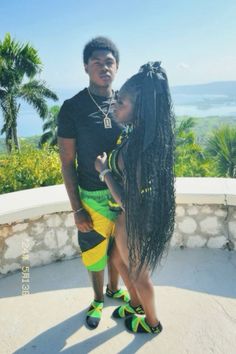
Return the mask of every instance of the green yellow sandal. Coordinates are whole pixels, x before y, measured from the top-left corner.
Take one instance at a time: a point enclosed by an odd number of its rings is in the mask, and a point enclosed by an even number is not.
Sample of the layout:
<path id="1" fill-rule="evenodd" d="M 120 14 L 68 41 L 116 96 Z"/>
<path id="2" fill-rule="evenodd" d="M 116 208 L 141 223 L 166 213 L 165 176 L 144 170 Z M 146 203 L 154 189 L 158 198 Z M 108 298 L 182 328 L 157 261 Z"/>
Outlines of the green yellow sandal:
<path id="1" fill-rule="evenodd" d="M 113 314 L 111 315 L 115 318 L 124 318 L 128 316 L 130 316 L 134 314 L 138 314 L 143 315 L 144 313 L 144 311 L 142 305 L 141 305 L 134 307 L 129 302 L 128 304 L 120 306 L 114 310 Z"/>
<path id="2" fill-rule="evenodd" d="M 94 300 L 87 311 L 86 322 L 90 328 L 96 328 L 98 325 L 101 319 L 102 312 L 103 306 L 103 302 L 101 302 Z"/>
<path id="3" fill-rule="evenodd" d="M 132 315 L 132 316 L 125 319 L 125 325 L 128 330 L 134 333 L 144 333 L 159 334 L 162 330 L 163 328 L 160 322 L 154 327 L 151 327 L 146 321 L 145 317 L 139 317 L 135 315 Z"/>
<path id="4" fill-rule="evenodd" d="M 120 289 L 115 292 L 114 292 L 108 288 L 108 286 L 107 285 L 106 292 L 106 296 L 107 296 L 111 298 L 120 300 L 125 302 L 129 302 L 130 301 L 130 297 L 128 291 L 123 289 Z"/>

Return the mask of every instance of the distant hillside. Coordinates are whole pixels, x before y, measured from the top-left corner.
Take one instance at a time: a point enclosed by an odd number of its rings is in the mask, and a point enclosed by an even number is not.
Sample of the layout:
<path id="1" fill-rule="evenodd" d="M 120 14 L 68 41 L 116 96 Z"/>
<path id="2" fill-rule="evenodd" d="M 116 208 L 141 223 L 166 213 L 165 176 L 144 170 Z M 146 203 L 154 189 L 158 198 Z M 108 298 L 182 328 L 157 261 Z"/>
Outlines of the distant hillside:
<path id="1" fill-rule="evenodd" d="M 25 138 L 19 138 L 20 140 L 20 144 L 25 143 L 30 144 L 36 147 L 37 147 L 39 142 L 40 136 L 38 135 L 34 135 L 36 136 L 33 136 Z M 5 138 L 0 138 L 0 153 L 5 153 L 6 151 Z"/>
<path id="2" fill-rule="evenodd" d="M 192 130 L 196 133 L 197 142 L 204 146 L 209 135 L 212 131 L 214 129 L 218 128 L 223 124 L 228 124 L 236 127 L 236 117 L 226 117 L 212 116 L 210 117 L 193 117 L 195 122 L 195 125 Z M 36 147 L 38 146 L 39 138 L 40 140 L 40 135 L 37 135 L 25 138 L 20 138 L 21 145 L 24 142 L 30 144 L 31 144 Z M 5 142 L 5 138 L 0 138 L 0 154 L 6 152 Z M 189 115 L 184 115 L 186 116 L 177 116 L 176 119 L 176 125 L 180 124 L 181 121 L 190 117 Z"/>
<path id="3" fill-rule="evenodd" d="M 205 84 L 193 85 L 173 86 L 171 89 L 172 94 L 184 94 L 189 95 L 187 94 L 208 95 L 224 95 L 232 97 L 234 96 L 236 99 L 236 81 L 224 81 L 220 82 L 214 82 Z"/>
<path id="4" fill-rule="evenodd" d="M 196 133 L 197 142 L 202 145 L 204 146 L 206 142 L 207 139 L 213 130 L 218 128 L 223 124 L 227 124 L 236 127 L 236 117 L 223 117 L 225 118 L 214 116 L 216 117 L 207 117 L 197 118 L 193 117 L 195 122 L 195 126 L 191 129 Z M 190 116 L 178 116 L 177 118 L 176 116 L 176 121 L 177 125 L 183 120 L 189 117 Z"/>

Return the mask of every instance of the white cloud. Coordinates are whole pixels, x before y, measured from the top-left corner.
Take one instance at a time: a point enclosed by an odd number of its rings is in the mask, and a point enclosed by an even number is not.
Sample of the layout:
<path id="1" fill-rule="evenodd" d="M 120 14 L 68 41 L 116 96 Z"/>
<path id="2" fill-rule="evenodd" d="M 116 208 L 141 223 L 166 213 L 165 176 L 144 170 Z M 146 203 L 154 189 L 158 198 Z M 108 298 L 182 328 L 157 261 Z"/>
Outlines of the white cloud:
<path id="1" fill-rule="evenodd" d="M 177 68 L 183 70 L 189 70 L 190 68 L 189 64 L 182 62 L 181 62 L 177 64 Z"/>

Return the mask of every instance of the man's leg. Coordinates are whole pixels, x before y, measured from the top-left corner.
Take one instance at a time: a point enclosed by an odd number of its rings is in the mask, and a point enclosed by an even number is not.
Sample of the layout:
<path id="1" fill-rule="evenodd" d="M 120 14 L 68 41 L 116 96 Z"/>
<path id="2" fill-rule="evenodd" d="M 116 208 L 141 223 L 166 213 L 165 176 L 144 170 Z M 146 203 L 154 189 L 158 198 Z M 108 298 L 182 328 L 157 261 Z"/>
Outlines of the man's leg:
<path id="1" fill-rule="evenodd" d="M 103 299 L 104 271 L 109 257 L 107 253 L 110 236 L 114 228 L 117 215 L 111 212 L 108 205 L 108 198 L 109 192 L 108 190 L 96 191 L 86 191 L 81 189 L 80 194 L 83 207 L 87 210 L 91 217 L 93 222 L 93 230 L 86 233 L 78 233 L 78 239 L 82 255 L 82 260 L 89 272 L 91 279 L 94 292 L 94 299 L 87 313 L 86 322 L 92 328 L 96 328 L 101 318 L 103 305 Z M 111 266 L 110 271 L 111 286 L 117 288 L 118 279 L 118 275 L 115 267 Z"/>
<path id="2" fill-rule="evenodd" d="M 108 282 L 106 290 L 106 295 L 114 299 L 121 300 L 127 303 L 128 302 L 130 301 L 130 297 L 128 291 L 125 289 L 119 288 L 119 284 L 118 286 L 120 275 L 123 279 L 123 275 L 120 271 L 121 269 L 119 259 L 120 261 L 120 257 L 118 257 L 118 252 L 116 252 L 115 237 L 111 236 L 109 240 L 107 255 L 108 253 Z M 115 225 L 114 223 L 114 227 L 112 230 L 112 234 L 114 234 L 115 230 Z M 124 279 L 123 280 L 125 283 Z"/>
<path id="3" fill-rule="evenodd" d="M 89 275 L 91 280 L 94 293 L 94 300 L 102 302 L 103 301 L 104 301 L 103 287 L 104 285 L 104 270 L 100 270 L 102 271 L 93 272 L 89 271 Z"/>
<path id="4" fill-rule="evenodd" d="M 112 253 L 108 261 L 108 287 L 112 292 L 116 292 L 117 291 L 119 287 L 118 288 L 119 278 L 119 274 L 115 266 L 112 257 Z"/>
<path id="5" fill-rule="evenodd" d="M 104 300 L 103 288 L 104 282 L 104 270 L 100 270 L 102 271 L 88 271 L 92 284 L 92 285 L 94 292 L 94 299 L 89 308 L 87 312 L 86 321 L 87 325 L 91 328 L 93 329 L 97 327 L 101 319 L 102 312 Z"/>
<path id="6" fill-rule="evenodd" d="M 103 292 L 104 280 L 104 269 L 106 265 L 107 261 L 106 248 L 107 250 L 107 239 L 94 230 L 84 233 L 78 232 L 78 239 L 82 254 L 82 260 L 84 264 L 88 271 L 91 280 L 94 293 L 94 299 L 91 304 L 87 312 L 86 318 L 86 322 L 90 328 L 96 328 L 101 320 L 104 298 Z"/>

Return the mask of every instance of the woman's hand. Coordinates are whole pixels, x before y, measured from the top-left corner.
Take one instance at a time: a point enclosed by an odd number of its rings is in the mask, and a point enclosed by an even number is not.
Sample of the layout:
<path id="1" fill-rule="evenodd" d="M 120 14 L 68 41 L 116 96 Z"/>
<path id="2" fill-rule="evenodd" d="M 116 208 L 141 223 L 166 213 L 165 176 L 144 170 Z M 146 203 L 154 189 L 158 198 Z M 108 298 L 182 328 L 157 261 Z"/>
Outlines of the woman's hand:
<path id="1" fill-rule="evenodd" d="M 108 168 L 107 157 L 107 155 L 104 151 L 103 154 L 98 156 L 97 157 L 95 161 L 95 168 L 98 173 L 100 173 L 104 170 Z"/>

